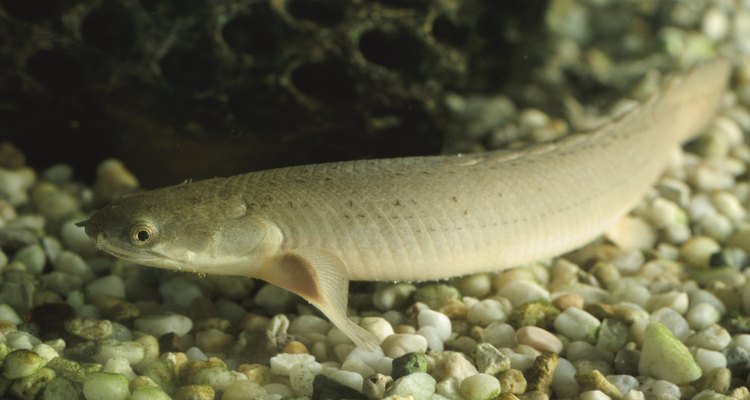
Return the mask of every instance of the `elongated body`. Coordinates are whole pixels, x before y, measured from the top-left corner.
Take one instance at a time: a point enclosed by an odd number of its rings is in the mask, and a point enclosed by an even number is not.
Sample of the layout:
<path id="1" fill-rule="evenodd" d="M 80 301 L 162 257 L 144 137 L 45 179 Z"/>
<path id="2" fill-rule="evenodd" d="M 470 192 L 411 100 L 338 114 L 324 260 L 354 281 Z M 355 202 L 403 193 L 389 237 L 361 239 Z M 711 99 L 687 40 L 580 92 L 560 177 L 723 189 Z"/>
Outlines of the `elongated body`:
<path id="1" fill-rule="evenodd" d="M 560 254 L 592 240 L 636 204 L 662 171 L 675 147 L 704 128 L 716 111 L 730 71 L 727 60 L 711 61 L 666 84 L 662 92 L 597 131 L 572 136 L 556 143 L 531 147 L 520 151 L 502 151 L 460 156 L 437 156 L 355 161 L 291 167 L 178 185 L 118 199 L 82 224 L 100 248 L 117 256 L 158 267 L 257 277 L 295 292 L 315 305 L 358 344 L 373 347 L 374 338 L 345 317 L 348 280 L 429 280 L 504 268 Z"/>

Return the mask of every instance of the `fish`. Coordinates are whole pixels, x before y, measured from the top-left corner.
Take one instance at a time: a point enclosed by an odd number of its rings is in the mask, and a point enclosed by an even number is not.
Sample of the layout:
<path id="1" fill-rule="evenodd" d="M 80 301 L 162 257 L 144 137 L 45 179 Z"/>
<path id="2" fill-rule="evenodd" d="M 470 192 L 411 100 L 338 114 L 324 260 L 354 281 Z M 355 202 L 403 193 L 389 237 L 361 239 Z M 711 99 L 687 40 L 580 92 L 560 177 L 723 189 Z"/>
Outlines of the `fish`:
<path id="1" fill-rule="evenodd" d="M 719 109 L 731 72 L 731 61 L 717 58 L 667 80 L 661 90 L 594 131 L 571 135 L 553 143 L 533 145 L 519 150 L 500 150 L 474 154 L 411 157 L 347 161 L 286 167 L 180 184 L 117 198 L 79 224 L 101 251 L 142 265 L 205 274 L 245 276 L 261 279 L 301 296 L 319 310 L 357 345 L 372 350 L 380 344 L 373 334 L 346 317 L 349 281 L 425 281 L 499 270 L 560 255 L 594 240 L 637 204 L 662 173 L 676 148 L 705 129 Z"/>

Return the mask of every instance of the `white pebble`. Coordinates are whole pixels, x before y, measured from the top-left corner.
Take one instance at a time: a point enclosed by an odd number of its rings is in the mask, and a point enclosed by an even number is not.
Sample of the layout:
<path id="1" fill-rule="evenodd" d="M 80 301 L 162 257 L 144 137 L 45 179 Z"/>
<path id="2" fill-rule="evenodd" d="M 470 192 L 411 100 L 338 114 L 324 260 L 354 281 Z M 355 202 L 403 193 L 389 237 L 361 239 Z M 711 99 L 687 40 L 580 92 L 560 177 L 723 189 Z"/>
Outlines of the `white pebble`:
<path id="1" fill-rule="evenodd" d="M 444 314 L 432 310 L 427 309 L 420 311 L 417 317 L 417 321 L 420 328 L 427 326 L 431 326 L 435 328 L 441 340 L 445 341 L 450 338 L 452 331 L 452 324 L 450 318 Z"/>
<path id="2" fill-rule="evenodd" d="M 689 346 L 696 346 L 711 350 L 720 351 L 724 350 L 732 341 L 732 338 L 727 330 L 723 327 L 717 324 L 713 324 L 691 335 L 685 340 L 685 344 Z M 734 337 L 736 339 L 744 335 L 738 335 Z M 748 346 L 748 351 L 750 351 L 750 346 Z"/>
<path id="3" fill-rule="evenodd" d="M 143 360 L 145 353 L 143 345 L 141 343 L 133 341 L 119 341 L 110 339 L 106 339 L 96 344 L 96 352 L 91 356 L 95 361 L 104 364 L 108 360 L 114 358 L 121 358 L 127 360 L 131 366 Z"/>
<path id="4" fill-rule="evenodd" d="M 657 237 L 656 233 L 651 225 L 641 218 L 630 216 L 624 216 L 618 220 L 618 222 L 606 231 L 606 237 L 619 248 L 629 250 L 648 249 L 653 247 Z"/>
<path id="5" fill-rule="evenodd" d="M 193 346 L 186 350 L 185 353 L 186 357 L 191 361 L 204 361 L 208 360 L 208 356 L 203 352 L 203 350 L 197 347 Z"/>
<path id="6" fill-rule="evenodd" d="M 393 334 L 385 339 L 382 343 L 381 347 L 385 355 L 392 358 L 397 358 L 407 353 L 416 352 L 426 352 L 428 344 L 427 341 L 423 336 L 415 334 Z"/>
<path id="7" fill-rule="evenodd" d="M 137 376 L 131 367 L 131 365 L 126 359 L 122 358 L 111 358 L 105 361 L 102 372 L 114 373 L 124 375 L 130 382 L 137 377 Z"/>
<path id="8" fill-rule="evenodd" d="M 554 371 L 551 386 L 554 392 L 556 398 L 564 398 L 573 397 L 578 394 L 579 386 L 575 378 L 577 370 L 571 362 L 564 358 L 560 358 Z"/>
<path id="9" fill-rule="evenodd" d="M 612 398 L 599 390 L 590 390 L 581 393 L 578 398 L 581 400 L 609 400 Z"/>
<path id="10" fill-rule="evenodd" d="M 679 387 L 673 383 L 663 380 L 647 380 L 639 388 L 644 394 L 647 399 L 674 400 L 679 400 L 681 397 L 681 393 Z"/>
<path id="11" fill-rule="evenodd" d="M 483 373 L 479 373 L 477 374 L 466 378 L 459 384 L 459 391 L 465 400 L 489 400 L 493 399 L 499 395 L 501 391 L 501 385 L 497 378 L 491 375 Z"/>
<path id="12" fill-rule="evenodd" d="M 610 294 L 608 298 L 608 303 L 614 304 L 623 302 L 636 304 L 642 307 L 645 307 L 651 295 L 650 291 L 644 286 L 633 280 L 626 278 L 612 284 L 610 288 Z"/>
<path id="13" fill-rule="evenodd" d="M 697 289 L 689 291 L 689 296 L 690 304 L 694 305 L 702 303 L 707 303 L 713 306 L 719 313 L 723 315 L 726 311 L 726 307 L 722 301 L 715 295 L 713 293 L 703 289 Z"/>
<path id="14" fill-rule="evenodd" d="M 695 350 L 694 355 L 696 361 L 703 371 L 706 373 L 714 369 L 719 367 L 723 368 L 727 366 L 727 361 L 726 357 L 723 353 L 716 351 L 699 348 Z"/>
<path id="15" fill-rule="evenodd" d="M 717 210 L 731 220 L 736 221 L 741 221 L 746 218 L 747 212 L 741 203 L 734 194 L 726 191 L 720 191 L 712 194 L 711 199 Z"/>
<path id="16" fill-rule="evenodd" d="M 361 392 L 363 387 L 364 380 L 363 376 L 357 373 L 343 370 L 339 370 L 332 373 L 330 377 L 337 382 Z"/>
<path id="17" fill-rule="evenodd" d="M 381 317 L 365 317 L 361 319 L 360 324 L 363 328 L 370 332 L 381 342 L 387 337 L 394 333 L 393 327 L 390 322 L 385 319 Z"/>
<path id="18" fill-rule="evenodd" d="M 363 376 L 368 376 L 375 372 L 380 372 L 381 364 L 380 364 L 383 359 L 388 359 L 384 355 L 383 349 L 377 348 L 373 351 L 365 350 L 359 347 L 355 347 L 346 357 L 341 365 L 341 369 L 359 373 Z"/>
<path id="19" fill-rule="evenodd" d="M 192 329 L 193 325 L 192 320 L 184 315 L 176 314 L 159 314 L 155 315 L 148 315 L 137 318 L 134 322 L 135 329 L 149 334 L 158 337 L 171 332 L 179 336 L 182 336 L 186 334 Z"/>
<path id="20" fill-rule="evenodd" d="M 660 322 L 666 327 L 680 340 L 684 340 L 688 335 L 690 330 L 688 322 L 686 321 L 684 317 L 671 308 L 666 307 L 658 310 L 652 313 L 649 319 L 653 322 Z"/>
<path id="21" fill-rule="evenodd" d="M 269 395 L 274 396 L 268 398 L 275 400 L 280 399 L 293 398 L 294 392 L 290 387 L 281 383 L 270 383 L 262 386 L 263 390 Z"/>
<path id="22" fill-rule="evenodd" d="M 640 384 L 637 379 L 633 376 L 629 375 L 607 375 L 607 380 L 617 387 L 621 394 L 627 394 L 632 390 L 636 390 Z"/>
<path id="23" fill-rule="evenodd" d="M 549 300 L 550 296 L 548 291 L 538 284 L 527 280 L 521 280 L 505 285 L 497 292 L 498 296 L 504 297 L 511 301 L 514 307 L 515 307 L 533 300 Z"/>
<path id="24" fill-rule="evenodd" d="M 515 330 L 510 324 L 498 322 L 493 322 L 484 329 L 482 341 L 492 344 L 496 348 L 508 347 L 509 348 L 515 347 L 517 343 Z"/>
<path id="25" fill-rule="evenodd" d="M 731 25 L 728 17 L 721 8 L 714 6 L 704 13 L 702 21 L 702 30 L 705 36 L 712 41 L 717 42 L 721 41 L 728 35 Z"/>
<path id="26" fill-rule="evenodd" d="M 597 331 L 602 323 L 595 317 L 584 310 L 572 307 L 565 310 L 555 319 L 554 326 L 557 331 L 571 340 L 584 340 L 591 343 L 595 342 Z"/>
<path id="27" fill-rule="evenodd" d="M 444 343 L 436 329 L 432 326 L 426 326 L 418 329 L 416 333 L 422 336 L 427 340 L 428 344 L 428 348 L 434 351 L 443 351 L 444 347 L 443 343 Z"/>
<path id="28" fill-rule="evenodd" d="M 255 382 L 238 380 L 230 384 L 224 391 L 221 397 L 222 400 L 240 400 L 263 399 L 269 399 L 263 396 L 268 394 L 264 388 Z"/>
<path id="29" fill-rule="evenodd" d="M 667 307 L 673 309 L 679 314 L 683 314 L 687 311 L 689 304 L 689 299 L 687 293 L 683 292 L 672 291 L 667 293 L 655 294 L 651 296 L 646 306 L 646 310 L 652 311 Z"/>
<path id="30" fill-rule="evenodd" d="M 18 315 L 12 307 L 4 303 L 0 303 L 0 320 L 9 322 L 19 326 L 23 321 Z"/>
<path id="31" fill-rule="evenodd" d="M 289 376 L 291 369 L 295 366 L 303 363 L 314 362 L 315 360 L 314 356 L 307 354 L 294 354 L 282 353 L 270 358 L 270 362 L 271 372 L 276 375 L 285 376 Z"/>
<path id="32" fill-rule="evenodd" d="M 466 320 L 473 324 L 485 326 L 493 322 L 504 322 L 507 317 L 500 302 L 493 299 L 486 299 L 476 303 L 470 307 L 467 312 Z"/>
<path id="33" fill-rule="evenodd" d="M 53 347 L 49 345 L 44 343 L 36 344 L 32 349 L 35 353 L 43 358 L 48 362 L 54 358 L 59 357 L 59 353 Z"/>
<path id="34" fill-rule="evenodd" d="M 289 379 L 291 387 L 297 395 L 311 397 L 313 392 L 313 382 L 316 375 L 321 371 L 322 367 L 319 363 L 312 361 L 297 364 L 290 368 L 289 373 Z"/>
<path id="35" fill-rule="evenodd" d="M 691 328 L 698 330 L 705 328 L 719 321 L 721 317 L 720 312 L 709 303 L 699 303 L 690 308 L 686 314 L 686 318 Z"/>

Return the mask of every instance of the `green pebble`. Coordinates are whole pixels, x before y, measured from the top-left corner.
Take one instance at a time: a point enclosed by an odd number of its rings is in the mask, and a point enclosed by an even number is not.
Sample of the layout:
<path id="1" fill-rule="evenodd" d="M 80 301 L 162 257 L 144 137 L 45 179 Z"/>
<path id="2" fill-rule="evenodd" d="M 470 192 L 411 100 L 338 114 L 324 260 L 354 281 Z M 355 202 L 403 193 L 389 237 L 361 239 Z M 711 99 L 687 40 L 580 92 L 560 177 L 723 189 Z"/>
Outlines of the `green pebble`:
<path id="1" fill-rule="evenodd" d="M 76 399 L 79 397 L 79 393 L 74 384 L 70 380 L 60 377 L 54 377 L 46 386 L 41 400 L 59 400 Z"/>
<path id="2" fill-rule="evenodd" d="M 17 380 L 10 386 L 10 393 L 19 398 L 26 399 L 34 399 L 45 387 L 49 382 L 55 378 L 55 372 L 48 368 L 42 368 L 30 376 L 27 376 Z"/>
<path id="3" fill-rule="evenodd" d="M 501 391 L 501 385 L 497 378 L 488 374 L 480 373 L 466 378 L 459 384 L 459 390 L 462 396 L 466 400 L 489 400 L 493 399 L 499 395 Z"/>
<path id="4" fill-rule="evenodd" d="M 187 385 L 181 387 L 177 389 L 173 395 L 173 400 L 214 400 L 216 395 L 214 390 L 211 386 L 207 385 Z"/>
<path id="5" fill-rule="evenodd" d="M 3 377 L 12 380 L 26 377 L 32 375 L 46 365 L 46 360 L 30 350 L 20 349 L 12 352 L 5 357 L 3 368 Z"/>
<path id="6" fill-rule="evenodd" d="M 556 307 L 547 301 L 543 300 L 537 300 L 525 303 L 515 308 L 509 317 L 508 323 L 516 329 L 526 326 L 534 326 L 549 330 L 553 328 L 554 321 L 559 316 L 560 312 Z"/>
<path id="7" fill-rule="evenodd" d="M 415 299 L 417 302 L 421 302 L 427 305 L 434 310 L 438 310 L 449 303 L 454 300 L 459 300 L 461 296 L 458 290 L 454 287 L 444 284 L 428 284 L 418 288 L 415 294 Z"/>
<path id="8" fill-rule="evenodd" d="M 65 359 L 61 357 L 55 357 L 47 363 L 46 367 L 55 371 L 56 375 L 77 384 L 82 384 L 86 376 L 86 371 L 82 365 L 74 361 Z"/>
<path id="9" fill-rule="evenodd" d="M 693 396 L 690 400 L 735 400 L 735 398 L 717 393 L 713 391 L 709 390 L 704 390 Z"/>
<path id="10" fill-rule="evenodd" d="M 129 395 L 129 383 L 126 377 L 122 374 L 102 372 L 95 372 L 87 375 L 83 384 L 83 393 L 86 400 L 126 400 Z"/>
<path id="11" fill-rule="evenodd" d="M 160 388 L 156 387 L 141 387 L 134 390 L 131 394 L 129 400 L 171 400 L 171 397 L 167 394 Z"/>
<path id="12" fill-rule="evenodd" d="M 479 343 L 474 349 L 471 356 L 474 358 L 478 371 L 484 373 L 494 375 L 510 369 L 511 365 L 510 359 L 506 355 L 499 351 L 496 347 L 489 343 Z"/>
<path id="13" fill-rule="evenodd" d="M 65 330 L 69 333 L 85 340 L 100 340 L 108 337 L 112 335 L 114 331 L 114 327 L 112 322 L 108 320 L 104 320 L 89 318 L 76 317 L 69 320 L 65 324 Z"/>
<path id="14" fill-rule="evenodd" d="M 366 396 L 358 391 L 350 387 L 344 385 L 324 375 L 319 374 L 314 378 L 313 385 L 313 391 L 311 400 L 336 400 L 340 399 L 357 400 L 369 400 Z"/>
<path id="15" fill-rule="evenodd" d="M 392 362 L 392 371 L 391 375 L 394 380 L 406 375 L 417 372 L 427 372 L 427 362 L 424 353 L 412 352 L 396 358 Z"/>
<path id="16" fill-rule="evenodd" d="M 685 345 L 676 338 L 671 331 L 662 324 L 654 322 L 648 325 L 645 333 L 639 365 L 639 373 L 668 381 L 678 385 L 685 384 L 696 380 L 701 377 L 702 371 Z"/>

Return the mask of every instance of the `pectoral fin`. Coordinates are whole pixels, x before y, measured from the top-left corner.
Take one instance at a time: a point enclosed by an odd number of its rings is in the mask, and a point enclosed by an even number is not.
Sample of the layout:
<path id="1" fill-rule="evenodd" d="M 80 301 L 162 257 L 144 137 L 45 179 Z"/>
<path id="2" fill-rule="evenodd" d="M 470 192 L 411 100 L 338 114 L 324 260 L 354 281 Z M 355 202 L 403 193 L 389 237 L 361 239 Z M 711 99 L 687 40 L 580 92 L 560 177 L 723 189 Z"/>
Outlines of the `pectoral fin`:
<path id="1" fill-rule="evenodd" d="M 380 344 L 375 336 L 347 318 L 346 314 L 348 298 L 348 282 L 343 263 L 338 258 L 323 251 L 302 249 L 283 254 L 277 257 L 272 264 L 259 271 L 257 277 L 296 294 L 302 297 L 320 310 L 333 324 L 350 338 L 357 345 L 373 351 Z"/>

